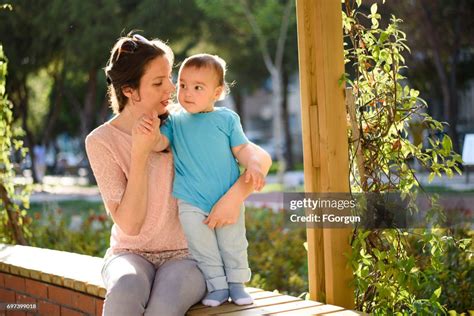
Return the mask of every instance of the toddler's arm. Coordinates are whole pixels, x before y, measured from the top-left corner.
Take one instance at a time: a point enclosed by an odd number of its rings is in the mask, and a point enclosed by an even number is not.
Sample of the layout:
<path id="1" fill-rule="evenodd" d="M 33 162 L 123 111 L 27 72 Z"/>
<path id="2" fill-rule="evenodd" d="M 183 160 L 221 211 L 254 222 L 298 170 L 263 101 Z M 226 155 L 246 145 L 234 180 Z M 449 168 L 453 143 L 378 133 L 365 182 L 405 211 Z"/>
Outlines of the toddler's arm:
<path id="1" fill-rule="evenodd" d="M 218 228 L 225 225 L 234 224 L 238 219 L 240 212 L 240 207 L 245 200 L 254 190 L 254 183 L 246 180 L 246 175 L 244 172 L 234 184 L 219 200 L 214 206 L 209 216 L 203 223 L 207 225 L 211 228 Z M 257 145 L 252 143 L 244 145 L 236 154 L 239 158 L 235 157 L 244 165 L 253 166 L 264 176 L 266 176 L 271 166 L 272 160 L 268 153 Z"/>
<path id="2" fill-rule="evenodd" d="M 251 143 L 241 145 L 232 147 L 232 149 L 234 156 L 242 166 L 246 169 L 244 175 L 245 182 L 247 183 L 251 181 L 254 187 L 254 190 L 259 191 L 262 189 L 265 184 L 265 178 L 272 163 L 272 159 L 268 153 L 260 147 L 252 143 Z"/>
<path id="3" fill-rule="evenodd" d="M 169 141 L 167 137 L 162 134 L 161 134 L 159 129 L 157 129 L 157 136 L 158 140 L 156 144 L 153 149 L 153 151 L 158 152 L 160 152 L 166 149 L 169 145 Z"/>
<path id="4" fill-rule="evenodd" d="M 141 119 L 139 123 L 139 128 L 143 133 L 148 134 L 155 133 L 156 138 L 156 142 L 152 150 L 155 152 L 160 152 L 166 149 L 169 145 L 169 141 L 167 137 L 163 135 L 160 131 L 160 120 L 157 116 L 152 116 L 152 118 L 146 116 Z"/>

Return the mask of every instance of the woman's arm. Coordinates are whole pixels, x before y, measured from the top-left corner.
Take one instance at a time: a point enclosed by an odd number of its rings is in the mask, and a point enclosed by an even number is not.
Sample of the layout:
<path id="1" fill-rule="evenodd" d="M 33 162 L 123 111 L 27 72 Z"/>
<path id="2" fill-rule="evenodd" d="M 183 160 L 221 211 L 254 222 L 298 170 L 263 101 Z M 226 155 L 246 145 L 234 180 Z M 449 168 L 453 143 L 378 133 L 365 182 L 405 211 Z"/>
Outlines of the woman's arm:
<path id="1" fill-rule="evenodd" d="M 138 235 L 146 212 L 145 206 L 147 194 L 146 175 L 145 169 L 147 160 L 145 155 L 132 155 L 130 163 L 130 168 L 127 177 L 117 161 L 114 154 L 106 144 L 107 140 L 103 140 L 100 136 L 93 135 L 86 138 L 86 149 L 89 161 L 92 169 L 107 212 L 121 231 L 128 235 Z"/>
<path id="2" fill-rule="evenodd" d="M 245 200 L 254 190 L 254 186 L 253 182 L 246 179 L 246 173 L 243 173 L 234 184 L 214 206 L 209 216 L 203 223 L 206 224 L 211 228 L 218 228 L 230 224 L 234 224 L 238 219 L 241 205 Z M 243 166 L 257 170 L 265 176 L 267 175 L 273 160 L 268 153 L 260 147 L 252 143 L 249 143 L 240 148 L 234 155 Z"/>
<path id="3" fill-rule="evenodd" d="M 131 161 L 129 175 L 125 191 L 122 199 L 120 203 L 114 211 L 111 210 L 111 214 L 114 221 L 127 235 L 138 235 L 146 217 L 148 200 L 148 178 L 147 165 L 149 154 L 157 144 L 162 136 L 159 132 L 159 120 L 156 115 L 151 117 L 144 115 L 137 122 L 132 130 Z"/>
<path id="4" fill-rule="evenodd" d="M 146 133 L 139 128 L 139 122 L 132 128 L 132 144 L 130 154 L 130 167 L 127 178 L 123 171 L 115 159 L 107 146 L 104 146 L 104 141 L 98 136 L 88 136 L 86 140 L 86 148 L 91 166 L 107 210 L 116 225 L 127 235 L 138 235 L 140 231 L 146 216 L 148 200 L 148 180 L 147 163 L 149 155 L 157 140 L 155 133 Z"/>
<path id="5" fill-rule="evenodd" d="M 124 194 L 120 203 L 115 205 L 115 208 L 109 210 L 115 224 L 127 235 L 138 235 L 144 222 L 147 210 L 148 190 L 148 180 L 147 165 L 148 155 L 132 154 L 128 180 Z"/>

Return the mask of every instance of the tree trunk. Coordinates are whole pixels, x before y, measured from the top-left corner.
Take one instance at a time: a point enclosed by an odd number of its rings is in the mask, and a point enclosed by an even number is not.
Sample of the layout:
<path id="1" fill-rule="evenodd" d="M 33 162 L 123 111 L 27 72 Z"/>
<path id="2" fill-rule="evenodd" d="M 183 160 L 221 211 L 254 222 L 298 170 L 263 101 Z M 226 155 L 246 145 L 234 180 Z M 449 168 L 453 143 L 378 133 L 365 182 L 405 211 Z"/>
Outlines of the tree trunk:
<path id="1" fill-rule="evenodd" d="M 244 130 L 245 130 L 245 122 L 244 118 L 245 112 L 244 114 L 243 99 L 243 92 L 240 90 L 242 89 L 235 89 L 233 93 L 232 94 L 234 100 L 235 106 L 235 111 L 237 112 L 241 119 L 241 123 Z"/>
<path id="2" fill-rule="evenodd" d="M 53 103 L 50 107 L 45 124 L 44 131 L 41 138 L 41 142 L 43 146 L 48 147 L 51 143 L 52 134 L 60 114 L 63 103 L 63 91 L 64 93 L 63 84 L 63 78 L 62 74 L 56 77 L 55 76 L 55 81 L 54 85 L 56 94 Z"/>
<path id="3" fill-rule="evenodd" d="M 94 118 L 96 117 L 94 113 L 96 109 L 97 85 L 97 68 L 93 68 L 89 70 L 88 75 L 89 79 L 87 83 L 87 87 L 86 94 L 84 100 L 83 108 L 80 113 L 81 120 L 80 129 L 80 134 L 81 140 L 83 143 L 87 135 L 92 129 L 95 122 Z"/>
<path id="4" fill-rule="evenodd" d="M 418 8 L 421 10 L 424 21 L 426 37 L 433 53 L 432 59 L 435 66 L 436 72 L 439 80 L 442 97 L 444 117 L 443 119 L 449 123 L 448 134 L 452 139 L 454 151 L 459 152 L 459 145 L 457 129 L 457 98 L 456 77 L 457 56 L 458 54 L 456 49 L 452 55 L 451 73 L 448 72 L 443 62 L 441 54 L 442 45 L 436 32 L 435 27 L 431 19 L 432 14 L 429 12 L 429 8 L 427 6 L 420 3 Z"/>
<path id="5" fill-rule="evenodd" d="M 283 71 L 282 98 L 281 109 L 282 107 L 282 118 L 283 128 L 285 135 L 284 134 L 285 142 L 285 159 L 287 163 L 286 170 L 290 170 L 294 168 L 293 142 L 292 141 L 289 119 L 290 116 L 288 106 L 288 96 L 289 74 L 285 68 Z"/>
<path id="6" fill-rule="evenodd" d="M 20 215 L 14 210 L 14 202 L 11 200 L 5 187 L 0 182 L 0 198 L 5 209 L 7 213 L 8 221 L 8 225 L 12 234 L 12 238 L 17 244 L 22 245 L 29 245 L 25 238 L 22 230 L 21 225 L 18 220 Z"/>
<path id="7" fill-rule="evenodd" d="M 81 139 L 81 143 L 83 146 L 82 150 L 85 154 L 85 139 L 88 134 L 93 128 L 95 124 L 94 118 L 96 117 L 95 112 L 96 108 L 97 86 L 97 74 L 98 70 L 95 68 L 89 69 L 89 79 L 87 85 L 87 89 L 83 108 L 81 112 L 81 131 L 80 135 Z M 87 163 L 86 166 L 87 172 L 87 176 L 90 184 L 95 184 L 95 177 L 93 176 L 93 172 L 89 163 Z"/>
<path id="8" fill-rule="evenodd" d="M 453 55 L 451 65 L 450 80 L 449 85 L 450 103 L 449 107 L 450 111 L 450 118 L 449 122 L 450 126 L 449 129 L 450 133 L 449 134 L 452 139 L 453 146 L 453 150 L 458 153 L 460 152 L 459 135 L 457 131 L 458 113 L 458 107 L 457 84 L 457 66 L 459 57 L 459 53 L 455 52 Z"/>
<path id="9" fill-rule="evenodd" d="M 463 31 L 461 25 L 461 19 L 456 19 L 454 22 L 454 47 L 453 52 L 450 59 L 450 83 L 449 87 L 450 93 L 450 99 L 451 101 L 450 108 L 452 115 L 452 119 L 450 123 L 451 136 L 453 144 L 453 150 L 458 153 L 460 152 L 460 147 L 459 136 L 457 131 L 458 117 L 458 113 L 457 74 L 457 67 L 459 63 L 460 54 L 461 32 Z M 460 17 L 465 9 L 465 1 L 459 1 L 460 5 L 458 7 L 458 14 Z"/>
<path id="10" fill-rule="evenodd" d="M 34 148 L 35 143 L 34 138 L 31 132 L 28 127 L 27 121 L 28 117 L 28 109 L 29 105 L 28 98 L 28 90 L 26 84 L 26 79 L 21 88 L 23 92 L 21 98 L 20 105 L 22 120 L 22 127 L 25 132 L 25 144 L 28 149 L 29 154 L 31 162 L 31 169 L 33 181 L 35 183 L 40 183 L 37 175 L 35 165 L 36 167 Z"/>
<path id="11" fill-rule="evenodd" d="M 278 170 L 277 177 L 279 183 L 283 183 L 283 176 L 286 170 L 286 161 L 284 153 L 283 142 L 283 130 L 281 105 L 282 95 L 282 78 L 281 71 L 275 68 L 271 71 L 272 89 L 272 106 L 274 110 L 273 117 L 273 126 L 274 142 L 276 158 L 280 165 Z"/>
<path id="12" fill-rule="evenodd" d="M 101 108 L 99 112 L 98 120 L 98 124 L 102 124 L 103 123 L 107 120 L 109 113 L 110 109 L 109 107 L 109 103 L 107 98 L 105 98 L 101 106 Z"/>

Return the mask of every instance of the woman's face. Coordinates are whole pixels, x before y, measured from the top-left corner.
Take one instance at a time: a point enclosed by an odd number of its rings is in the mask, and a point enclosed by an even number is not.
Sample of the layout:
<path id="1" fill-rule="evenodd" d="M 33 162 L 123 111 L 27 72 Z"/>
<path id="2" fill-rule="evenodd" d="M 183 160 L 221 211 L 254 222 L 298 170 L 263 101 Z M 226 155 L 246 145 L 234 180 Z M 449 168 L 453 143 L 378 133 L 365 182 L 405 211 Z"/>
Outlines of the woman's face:
<path id="1" fill-rule="evenodd" d="M 132 104 L 143 113 L 150 115 L 155 111 L 160 115 L 166 112 L 166 108 L 172 95 L 175 90 L 175 87 L 172 81 L 171 72 L 171 66 L 167 58 L 161 56 L 154 59 L 148 64 L 140 81 L 140 86 L 138 90 L 134 90 L 132 98 L 133 100 Z"/>

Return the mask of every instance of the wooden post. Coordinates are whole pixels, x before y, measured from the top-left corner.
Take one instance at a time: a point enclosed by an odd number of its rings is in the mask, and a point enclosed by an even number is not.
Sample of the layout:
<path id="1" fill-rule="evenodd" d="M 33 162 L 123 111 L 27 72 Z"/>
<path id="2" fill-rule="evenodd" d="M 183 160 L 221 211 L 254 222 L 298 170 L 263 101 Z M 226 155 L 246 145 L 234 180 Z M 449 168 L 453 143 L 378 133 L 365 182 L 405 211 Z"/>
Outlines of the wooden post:
<path id="1" fill-rule="evenodd" d="M 305 179 L 305 192 L 349 192 L 349 175 L 347 122 L 343 86 L 339 86 L 338 82 L 344 72 L 343 53 L 342 14 L 341 2 L 336 0 L 296 0 L 297 17 L 302 121 Z M 346 255 L 351 251 L 349 241 L 352 229 L 307 229 L 310 298 L 348 308 L 354 308 L 354 293 L 349 284 L 352 279 L 352 272 L 348 264 Z"/>

